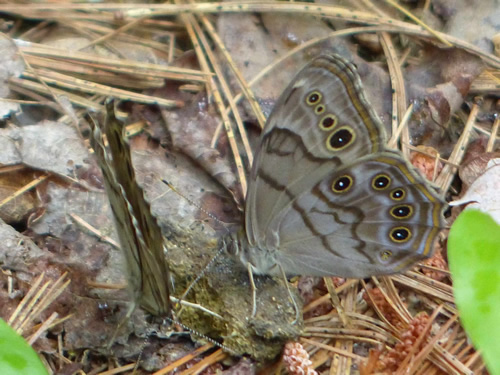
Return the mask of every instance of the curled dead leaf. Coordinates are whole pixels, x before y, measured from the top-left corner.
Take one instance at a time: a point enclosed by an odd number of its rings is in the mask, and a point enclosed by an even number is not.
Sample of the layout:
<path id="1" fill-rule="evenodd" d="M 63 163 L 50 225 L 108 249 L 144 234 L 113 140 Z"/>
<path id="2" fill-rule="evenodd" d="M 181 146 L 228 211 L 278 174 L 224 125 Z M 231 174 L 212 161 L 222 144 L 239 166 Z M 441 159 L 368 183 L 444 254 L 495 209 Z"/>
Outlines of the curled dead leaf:
<path id="1" fill-rule="evenodd" d="M 470 186 L 461 199 L 450 202 L 450 206 L 455 206 L 467 204 L 466 209 L 474 208 L 490 214 L 496 222 L 500 224 L 500 196 L 498 193 L 500 190 L 500 157 L 489 161 L 485 170 Z"/>

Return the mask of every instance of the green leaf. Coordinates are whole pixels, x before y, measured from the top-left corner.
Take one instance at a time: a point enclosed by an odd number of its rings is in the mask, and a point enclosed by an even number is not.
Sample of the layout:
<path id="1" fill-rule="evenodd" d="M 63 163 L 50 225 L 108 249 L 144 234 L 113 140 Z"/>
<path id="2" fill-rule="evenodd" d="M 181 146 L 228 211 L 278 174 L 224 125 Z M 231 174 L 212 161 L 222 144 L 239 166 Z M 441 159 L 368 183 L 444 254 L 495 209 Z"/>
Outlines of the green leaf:
<path id="1" fill-rule="evenodd" d="M 449 264 L 453 280 L 454 293 L 461 320 L 464 327 L 476 348 L 480 350 L 491 374 L 500 375 L 500 227 L 489 215 L 479 211 L 470 209 L 461 213 L 452 226 L 450 232 L 448 242 L 448 254 Z"/>
<path id="2" fill-rule="evenodd" d="M 27 343 L 22 336 L 18 335 L 4 320 L 0 319 L 0 374 L 5 375 L 47 375 L 48 373 L 46 369 L 43 365 L 35 351 Z"/>

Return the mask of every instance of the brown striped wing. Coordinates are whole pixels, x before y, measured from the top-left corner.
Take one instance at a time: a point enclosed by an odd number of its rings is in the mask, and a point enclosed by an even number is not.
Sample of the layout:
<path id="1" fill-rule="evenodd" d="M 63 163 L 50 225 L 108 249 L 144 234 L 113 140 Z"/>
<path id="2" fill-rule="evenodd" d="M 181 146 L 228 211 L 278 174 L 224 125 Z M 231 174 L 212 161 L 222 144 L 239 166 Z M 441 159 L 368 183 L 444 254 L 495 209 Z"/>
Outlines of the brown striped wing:
<path id="1" fill-rule="evenodd" d="M 269 221 L 290 204 L 290 194 L 285 191 L 283 187 L 301 192 L 309 190 L 331 170 L 342 165 L 346 165 L 367 154 L 377 152 L 384 148 L 386 137 L 381 123 L 378 117 L 367 103 L 359 76 L 352 65 L 337 56 L 320 56 L 304 67 L 297 75 L 278 100 L 261 136 L 260 146 L 253 164 L 246 202 L 246 230 L 250 244 L 262 244 L 265 240 L 265 230 L 269 225 Z M 332 150 L 329 144 L 349 134 L 353 136 L 349 146 L 338 151 Z M 272 194 L 273 200 L 266 200 L 265 205 L 260 202 L 264 194 Z M 274 185 L 272 193 L 267 188 Z"/>
<path id="2" fill-rule="evenodd" d="M 105 185 L 114 217 L 121 248 L 125 256 L 129 274 L 128 281 L 129 287 L 133 294 L 134 302 L 153 315 L 166 316 L 170 314 L 169 284 L 170 280 L 168 267 L 164 252 L 164 243 L 160 228 L 151 213 L 149 203 L 145 200 L 143 191 L 137 184 L 131 159 L 130 148 L 123 136 L 122 124 L 115 118 L 113 101 L 108 101 L 106 105 L 107 113 L 104 129 L 111 150 L 112 160 L 107 154 L 99 124 L 90 118 L 89 122 L 92 128 L 91 144 L 102 171 Z"/>
<path id="3" fill-rule="evenodd" d="M 432 187 L 405 161 L 400 152 L 386 149 L 383 127 L 364 95 L 360 80 L 353 66 L 337 56 L 321 56 L 306 66 L 291 83 L 278 102 L 265 127 L 252 171 L 246 202 L 246 229 L 248 244 L 246 259 L 257 260 L 252 262 L 256 271 L 263 273 L 275 273 L 274 262 L 279 263 L 288 274 L 312 275 L 331 275 L 359 277 L 396 272 L 407 267 L 416 260 L 429 256 L 435 236 L 442 225 L 442 211 L 444 204 Z M 399 186 L 406 193 L 403 201 L 391 198 L 389 190 L 372 188 L 377 172 L 384 173 L 392 190 Z M 392 216 L 389 211 L 397 209 L 403 217 Z M 398 238 L 408 234 L 408 239 Z M 410 208 L 411 214 L 403 215 Z"/>

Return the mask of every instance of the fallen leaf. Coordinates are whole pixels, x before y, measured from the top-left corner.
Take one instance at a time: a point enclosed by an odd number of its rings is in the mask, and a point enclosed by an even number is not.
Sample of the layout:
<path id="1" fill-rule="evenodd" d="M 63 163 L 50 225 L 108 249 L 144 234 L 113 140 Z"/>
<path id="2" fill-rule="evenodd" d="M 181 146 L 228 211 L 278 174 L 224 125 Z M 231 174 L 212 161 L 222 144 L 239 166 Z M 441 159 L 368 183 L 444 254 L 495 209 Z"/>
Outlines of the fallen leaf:
<path id="1" fill-rule="evenodd" d="M 414 114 L 421 122 L 426 123 L 430 126 L 435 122 L 443 127 L 447 125 L 452 115 L 459 109 L 465 98 L 472 82 L 481 72 L 484 67 L 480 58 L 457 48 L 441 49 L 428 44 L 423 51 L 423 55 L 417 64 L 412 64 L 406 69 L 405 76 L 409 99 L 420 103 Z"/>
<path id="2" fill-rule="evenodd" d="M 0 156 L 0 163 L 4 165 L 10 165 L 23 164 L 39 170 L 53 172 L 64 176 L 75 177 L 90 166 L 88 148 L 84 145 L 83 140 L 74 128 L 66 124 L 50 121 L 43 121 L 38 124 L 19 127 L 11 126 L 4 129 L 0 129 L 0 142 L 3 143 L 3 151 Z"/>
<path id="3" fill-rule="evenodd" d="M 500 157 L 489 161 L 483 174 L 476 179 L 462 197 L 461 199 L 450 202 L 450 206 L 455 206 L 467 204 L 466 209 L 477 209 L 486 213 L 490 214 L 495 221 L 500 224 Z"/>

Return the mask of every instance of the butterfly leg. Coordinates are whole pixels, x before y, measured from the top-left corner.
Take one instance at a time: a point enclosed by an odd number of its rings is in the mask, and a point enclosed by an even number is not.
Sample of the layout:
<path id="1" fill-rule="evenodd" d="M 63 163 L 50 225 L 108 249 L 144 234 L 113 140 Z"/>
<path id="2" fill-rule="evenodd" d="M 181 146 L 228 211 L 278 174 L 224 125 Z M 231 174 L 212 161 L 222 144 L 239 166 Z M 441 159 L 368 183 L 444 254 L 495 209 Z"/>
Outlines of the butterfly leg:
<path id="1" fill-rule="evenodd" d="M 282 274 L 283 279 L 290 299 L 294 307 L 296 315 L 294 320 L 291 324 L 295 324 L 299 321 L 301 312 L 291 292 L 289 285 L 289 283 L 283 268 L 281 265 L 278 265 Z"/>
<path id="2" fill-rule="evenodd" d="M 289 283 L 283 268 L 279 265 L 280 270 L 290 299 L 294 307 L 296 315 L 294 320 L 291 324 L 295 324 L 299 321 L 301 312 L 289 287 Z M 254 281 L 252 269 L 253 266 L 248 262 L 247 267 L 250 282 L 252 289 L 252 313 L 251 318 L 255 317 L 256 313 L 256 293 L 257 289 Z"/>
<path id="3" fill-rule="evenodd" d="M 249 273 L 249 278 L 252 289 L 252 312 L 251 316 L 252 318 L 255 317 L 256 313 L 256 308 L 257 310 L 256 303 L 256 293 L 257 289 L 255 284 L 253 276 L 252 266 L 249 262 L 247 265 L 248 275 Z"/>

